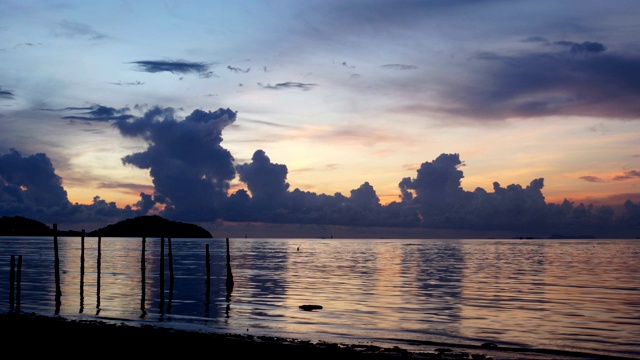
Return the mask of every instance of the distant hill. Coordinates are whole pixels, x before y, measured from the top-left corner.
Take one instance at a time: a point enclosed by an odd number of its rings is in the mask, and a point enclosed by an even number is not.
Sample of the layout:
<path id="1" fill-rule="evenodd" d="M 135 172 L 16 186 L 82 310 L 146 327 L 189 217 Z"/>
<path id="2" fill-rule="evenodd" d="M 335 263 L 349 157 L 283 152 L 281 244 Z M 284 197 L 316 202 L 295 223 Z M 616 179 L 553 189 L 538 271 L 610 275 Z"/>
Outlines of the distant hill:
<path id="1" fill-rule="evenodd" d="M 95 237 L 99 236 L 104 237 L 160 237 L 183 238 L 212 238 L 211 233 L 197 225 L 168 220 L 156 215 L 151 216 L 143 216 L 121 221 L 117 223 L 89 232 L 87 236 Z"/>
<path id="2" fill-rule="evenodd" d="M 3 216 L 0 220 L 0 236 L 48 236 L 53 235 L 53 230 L 43 223 L 38 221 L 19 216 L 9 217 L 11 216 Z"/>
<path id="3" fill-rule="evenodd" d="M 136 218 L 125 220 L 87 233 L 86 236 L 95 237 L 99 236 L 106 237 L 160 237 L 183 238 L 212 238 L 211 233 L 198 225 L 191 224 L 167 220 L 159 216 L 142 216 Z M 45 224 L 39 221 L 19 216 L 4 216 L 0 218 L 0 236 L 54 236 L 54 230 Z M 82 231 L 69 230 L 65 231 L 57 230 L 55 233 L 59 236 L 82 236 Z"/>

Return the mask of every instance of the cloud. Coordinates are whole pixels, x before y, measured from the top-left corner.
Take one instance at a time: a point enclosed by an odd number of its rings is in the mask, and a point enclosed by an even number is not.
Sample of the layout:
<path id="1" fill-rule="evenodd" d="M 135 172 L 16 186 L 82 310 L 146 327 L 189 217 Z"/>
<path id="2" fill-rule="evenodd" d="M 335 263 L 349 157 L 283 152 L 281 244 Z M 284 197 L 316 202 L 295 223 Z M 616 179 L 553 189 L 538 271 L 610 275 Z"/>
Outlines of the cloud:
<path id="1" fill-rule="evenodd" d="M 343 66 L 349 68 L 355 68 L 355 66 L 353 65 L 348 65 L 346 61 L 344 61 L 340 64 Z"/>
<path id="2" fill-rule="evenodd" d="M 201 77 L 205 78 L 209 78 L 213 76 L 213 72 L 209 71 L 211 65 L 199 62 L 175 61 L 149 60 L 144 61 L 135 61 L 130 63 L 137 65 L 138 71 L 146 72 L 150 73 L 167 72 L 174 74 L 197 74 Z"/>
<path id="3" fill-rule="evenodd" d="M 15 44 L 13 48 L 16 49 L 23 47 L 30 47 L 41 46 L 44 44 L 40 43 L 34 43 L 29 42 L 25 43 Z"/>
<path id="4" fill-rule="evenodd" d="M 518 232 L 582 234 L 593 232 L 610 236 L 614 231 L 629 234 L 637 230 L 640 205 L 631 200 L 636 194 L 629 194 L 618 216 L 609 206 L 575 205 L 566 199 L 560 204 L 546 203 L 543 194 L 544 178 L 533 179 L 527 186 L 512 184 L 505 187 L 494 181 L 492 192 L 477 188 L 472 192 L 462 190 L 460 184 L 464 176 L 461 169 L 464 165 L 458 154 L 441 154 L 435 160 L 425 162 L 417 169 L 415 178 L 406 177 L 400 181 L 401 201 L 382 206 L 374 188 L 367 182 L 350 191 L 349 198 L 341 194 L 325 195 L 296 189 L 289 191 L 286 165 L 273 163 L 262 149 L 255 151 L 250 163 L 233 166 L 233 156 L 221 146 L 221 131 L 235 120 L 236 113 L 224 108 L 213 112 L 196 110 L 184 119 L 179 119 L 172 108 L 155 107 L 133 120 L 116 120 L 112 123 L 124 136 L 142 139 L 148 143 L 147 150 L 123 157 L 123 163 L 150 170 L 155 190 L 153 195 L 145 193 L 146 188 L 133 184 L 116 185 L 140 190 L 140 200 L 131 206 L 120 208 L 96 195 L 90 205 L 70 204 L 60 178 L 45 153 L 26 156 L 14 149 L 0 157 L 0 216 L 22 216 L 53 223 L 104 222 L 109 223 L 154 212 L 173 220 L 199 222 L 216 220 L 361 226 L 422 227 L 473 230 L 509 230 Z M 229 182 L 237 173 L 246 184 L 250 193 L 243 188 L 228 196 Z M 639 177 L 639 173 L 634 170 L 625 172 L 626 177 Z M 158 209 L 157 204 L 164 204 L 165 210 Z M 105 188 L 114 184 L 103 184 Z"/>
<path id="5" fill-rule="evenodd" d="M 129 183 L 119 182 L 115 183 L 101 182 L 96 186 L 100 189 L 127 189 L 142 192 L 153 192 L 153 186 L 148 185 L 144 185 L 133 183 Z"/>
<path id="6" fill-rule="evenodd" d="M 379 198 L 376 193 L 375 189 L 368 183 L 370 182 L 365 182 L 358 188 L 350 191 L 350 203 L 361 209 L 377 209 L 381 206 Z"/>
<path id="7" fill-rule="evenodd" d="M 396 70 L 413 70 L 417 69 L 417 66 L 412 65 L 396 64 L 386 64 L 379 67 L 381 67 L 382 68 Z"/>
<path id="8" fill-rule="evenodd" d="M 236 169 L 239 175 L 240 180 L 247 184 L 247 186 L 254 200 L 261 203 L 260 206 L 277 206 L 278 200 L 284 196 L 289 188 L 289 184 L 286 181 L 288 170 L 285 165 L 273 164 L 263 150 L 256 150 L 253 155 L 251 163 L 247 163 L 236 166 Z"/>
<path id="9" fill-rule="evenodd" d="M 147 150 L 125 156 L 122 160 L 123 164 L 129 164 L 142 169 L 149 169 L 155 188 L 154 199 L 165 204 L 165 215 L 180 220 L 212 220 L 220 217 L 229 186 L 229 182 L 235 177 L 234 160 L 230 152 L 221 146 L 223 129 L 235 121 L 236 113 L 228 109 L 222 109 L 212 112 L 195 110 L 183 120 L 177 117 L 173 108 L 153 107 L 141 117 L 115 121 L 114 125 L 124 137 L 143 139 L 148 145 Z"/>
<path id="10" fill-rule="evenodd" d="M 22 216 L 41 221 L 51 223 L 110 222 L 115 222 L 128 218 L 145 214 L 146 209 L 133 210 L 129 205 L 119 209 L 114 202 L 108 202 L 95 195 L 91 205 L 70 204 L 67 193 L 63 186 L 62 178 L 56 174 L 50 159 L 43 153 L 24 156 L 17 150 L 11 149 L 7 154 L 0 154 L 0 216 Z"/>
<path id="11" fill-rule="evenodd" d="M 295 88 L 300 89 L 304 91 L 307 91 L 311 89 L 311 87 L 317 86 L 317 84 L 308 83 L 292 82 L 287 82 L 283 83 L 279 83 L 275 85 L 269 85 L 271 84 L 263 85 L 262 83 L 258 83 L 258 85 L 266 89 L 281 90 L 279 89 Z"/>
<path id="12" fill-rule="evenodd" d="M 567 47 L 569 48 L 570 53 L 575 55 L 582 54 L 595 54 L 603 52 L 607 49 L 603 44 L 595 42 L 586 41 L 581 43 L 577 43 L 569 41 L 555 41 L 554 44 Z"/>
<path id="13" fill-rule="evenodd" d="M 616 119 L 638 119 L 640 115 L 640 107 L 637 100 L 640 96 L 640 56 L 608 51 L 603 44 L 587 41 L 580 43 L 565 41 L 554 42 L 561 51 L 530 51 L 515 55 L 502 55 L 494 53 L 478 53 L 469 64 L 470 74 L 462 85 L 444 91 L 446 102 L 453 105 L 434 108 L 435 110 L 473 118 L 498 120 L 512 117 L 529 118 L 556 115 L 600 117 Z"/>
<path id="14" fill-rule="evenodd" d="M 596 176 L 592 176 L 588 175 L 589 176 L 582 176 L 578 178 L 584 180 L 588 182 L 594 182 L 594 183 L 598 182 L 602 182 L 606 181 Z"/>
<path id="15" fill-rule="evenodd" d="M 283 124 L 270 121 L 262 120 L 246 119 L 243 121 L 257 124 L 264 125 L 271 127 L 284 128 L 296 128 L 293 126 L 289 125 L 285 125 Z"/>
<path id="16" fill-rule="evenodd" d="M 11 149 L 9 153 L 0 156 L 0 176 L 2 187 L 0 195 L 3 206 L 55 208 L 63 208 L 68 206 L 67 194 L 62 185 L 62 179 L 56 175 L 51 161 L 42 153 L 23 157 L 19 151 Z"/>
<path id="17" fill-rule="evenodd" d="M 619 175 L 612 178 L 613 181 L 623 181 L 633 179 L 640 178 L 640 171 L 634 170 L 630 170 L 632 171 L 625 171 L 623 175 Z"/>
<path id="18" fill-rule="evenodd" d="M 2 90 L 1 86 L 0 88 L 0 99 L 13 99 L 15 95 L 12 91 L 6 90 Z"/>
<path id="19" fill-rule="evenodd" d="M 73 38 L 78 36 L 81 37 L 86 37 L 92 40 L 102 40 L 108 37 L 106 35 L 96 31 L 89 25 L 82 23 L 71 21 L 61 21 L 55 30 L 56 35 L 68 37 Z"/>
<path id="20" fill-rule="evenodd" d="M 144 82 L 138 81 L 134 81 L 136 82 L 112 82 L 109 84 L 120 86 L 137 86 L 144 85 Z"/>
<path id="21" fill-rule="evenodd" d="M 229 66 L 226 67 L 232 72 L 237 73 L 248 73 L 251 69 L 252 68 L 243 69 L 235 67 Z"/>
<path id="22" fill-rule="evenodd" d="M 579 177 L 579 178 L 588 182 L 598 182 L 619 181 L 623 181 L 640 178 L 640 171 L 636 170 L 632 170 L 628 171 L 625 171 L 623 175 L 617 175 L 613 177 L 609 180 L 606 180 L 596 176 L 583 176 Z"/>
<path id="23" fill-rule="evenodd" d="M 79 115 L 64 116 L 63 119 L 78 120 L 104 121 L 119 120 L 126 120 L 132 118 L 134 115 L 128 114 L 129 110 L 128 108 L 117 109 L 100 105 L 93 105 L 89 107 L 69 107 L 62 110 L 65 111 L 84 111 Z"/>
<path id="24" fill-rule="evenodd" d="M 423 204 L 426 206 L 440 207 L 445 206 L 448 201 L 455 201 L 459 198 L 463 191 L 461 187 L 461 181 L 463 177 L 463 173 L 459 168 L 465 165 L 460 159 L 458 154 L 442 154 L 432 162 L 424 162 L 417 171 L 417 177 L 414 179 L 406 178 L 401 181 L 399 185 L 401 192 L 404 201 L 415 201 Z"/>

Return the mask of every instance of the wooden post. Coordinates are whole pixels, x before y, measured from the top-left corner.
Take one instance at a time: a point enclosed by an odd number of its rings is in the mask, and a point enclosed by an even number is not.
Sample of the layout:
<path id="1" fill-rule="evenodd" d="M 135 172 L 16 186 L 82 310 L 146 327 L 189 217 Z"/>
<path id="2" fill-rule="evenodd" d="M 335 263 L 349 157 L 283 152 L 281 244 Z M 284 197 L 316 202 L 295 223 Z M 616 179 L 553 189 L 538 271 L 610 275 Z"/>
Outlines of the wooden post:
<path id="1" fill-rule="evenodd" d="M 144 317 L 146 315 L 145 306 L 146 284 L 146 266 L 145 261 L 146 241 L 146 237 L 143 237 L 142 240 L 141 263 L 141 298 L 140 309 L 142 313 L 140 317 Z"/>
<path id="2" fill-rule="evenodd" d="M 164 237 L 161 237 L 160 256 L 160 269 L 159 273 L 160 277 L 160 299 L 159 308 L 162 313 L 164 306 L 164 261 L 165 263 L 164 254 L 164 243 L 165 241 Z"/>
<path id="3" fill-rule="evenodd" d="M 61 299 L 60 276 L 59 256 L 58 247 L 57 224 L 53 224 L 54 239 L 54 258 L 55 278 L 56 294 L 55 292 L 56 312 L 55 310 L 56 316 L 59 312 L 61 303 Z"/>
<path id="4" fill-rule="evenodd" d="M 169 279 L 169 296 L 167 306 L 167 313 L 171 313 L 172 300 L 174 287 L 174 278 L 173 265 L 172 250 L 172 246 L 171 237 L 168 237 L 168 254 L 169 274 L 170 278 Z"/>
<path id="5" fill-rule="evenodd" d="M 100 289 L 101 285 L 100 281 L 101 277 L 101 236 L 98 236 L 97 261 L 97 270 L 96 268 L 97 273 L 96 286 L 97 284 L 96 293 L 96 315 L 98 315 L 100 311 Z"/>
<path id="6" fill-rule="evenodd" d="M 80 308 L 79 313 L 83 313 L 84 305 L 84 280 L 85 258 L 85 231 L 86 230 L 82 229 L 81 236 L 81 251 L 80 278 Z"/>
<path id="7" fill-rule="evenodd" d="M 205 259 L 206 273 L 206 297 L 205 302 L 206 306 L 205 310 L 208 311 L 208 306 L 210 303 L 210 261 L 209 244 L 206 244 L 206 255 Z"/>
<path id="8" fill-rule="evenodd" d="M 15 255 L 11 255 L 10 262 L 10 275 L 9 273 L 10 280 L 9 299 L 10 307 L 10 311 L 14 311 L 14 301 L 15 295 L 14 291 L 15 287 Z"/>
<path id="9" fill-rule="evenodd" d="M 227 296 L 227 300 L 228 300 L 234 286 L 234 282 L 232 273 L 230 257 L 229 240 L 229 238 L 226 238 L 226 265 L 227 273 L 226 280 Z"/>
<path id="10" fill-rule="evenodd" d="M 85 231 L 83 228 L 81 231 L 81 265 L 80 270 L 82 276 L 84 274 L 85 254 Z"/>
<path id="11" fill-rule="evenodd" d="M 22 255 L 19 255 L 18 258 L 16 274 L 16 312 L 20 313 L 21 293 L 21 275 L 22 259 Z"/>
<path id="12" fill-rule="evenodd" d="M 170 292 L 173 290 L 174 284 L 173 259 L 172 256 L 172 244 L 170 236 L 168 239 L 168 258 L 169 270 L 170 280 L 169 278 L 170 284 Z"/>

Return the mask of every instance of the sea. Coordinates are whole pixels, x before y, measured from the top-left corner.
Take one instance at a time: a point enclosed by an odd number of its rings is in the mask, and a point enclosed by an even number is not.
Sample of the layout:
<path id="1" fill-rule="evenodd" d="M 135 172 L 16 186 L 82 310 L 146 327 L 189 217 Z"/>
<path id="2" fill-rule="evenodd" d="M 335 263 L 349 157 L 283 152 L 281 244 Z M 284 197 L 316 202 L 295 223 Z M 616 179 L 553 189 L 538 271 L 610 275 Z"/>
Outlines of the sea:
<path id="1" fill-rule="evenodd" d="M 208 239 L 172 238 L 52 237 L 0 237 L 0 313 L 16 312 L 139 326 L 148 325 L 203 332 L 264 336 L 308 341 L 398 347 L 412 351 L 433 351 L 434 344 L 495 345 L 499 347 L 557 350 L 614 357 L 640 358 L 640 239 L 342 239 L 216 238 Z"/>

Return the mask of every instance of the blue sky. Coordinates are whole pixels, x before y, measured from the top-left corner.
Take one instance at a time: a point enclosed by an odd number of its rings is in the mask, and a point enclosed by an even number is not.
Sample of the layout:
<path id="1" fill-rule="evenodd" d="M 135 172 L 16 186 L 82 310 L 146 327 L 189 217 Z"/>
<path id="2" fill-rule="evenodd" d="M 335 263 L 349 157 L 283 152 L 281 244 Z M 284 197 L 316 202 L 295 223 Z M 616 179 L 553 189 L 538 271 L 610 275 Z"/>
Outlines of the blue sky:
<path id="1" fill-rule="evenodd" d="M 488 192 L 513 184 L 527 187 L 534 179 L 544 179 L 543 193 L 546 203 L 561 203 L 565 198 L 575 204 L 620 205 L 626 200 L 640 202 L 640 42 L 640 3 L 634 1 L 273 1 L 3 1 L 0 10 L 0 156 L 16 151 L 23 158 L 45 153 L 71 204 L 94 204 L 98 198 L 119 208 L 138 208 L 142 193 L 184 201 L 155 158 L 173 159 L 190 170 L 204 168 L 197 176 L 216 183 L 215 190 L 229 195 L 242 188 L 254 195 L 232 167 L 253 162 L 255 155 L 275 167 L 280 191 L 349 196 L 352 190 L 371 186 L 382 205 L 402 200 L 400 185 L 404 178 L 416 178 L 421 165 L 445 154 L 460 154 L 461 188 L 469 193 L 480 187 Z M 210 114 L 195 127 L 152 128 L 153 121 L 195 119 L 194 110 Z M 212 142 L 206 145 L 188 131 L 207 135 Z M 218 119 L 217 109 L 230 109 L 227 119 Z M 223 153 L 225 161 L 217 163 L 210 159 Z M 4 184 L 12 183 L 5 166 Z M 183 134 L 183 142 L 168 139 Z"/>

